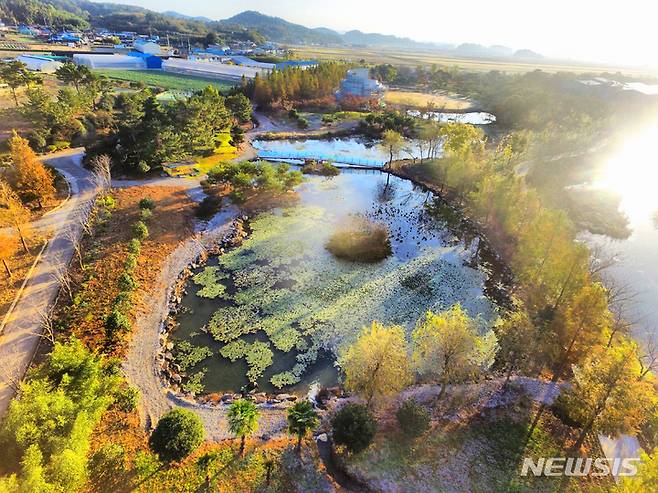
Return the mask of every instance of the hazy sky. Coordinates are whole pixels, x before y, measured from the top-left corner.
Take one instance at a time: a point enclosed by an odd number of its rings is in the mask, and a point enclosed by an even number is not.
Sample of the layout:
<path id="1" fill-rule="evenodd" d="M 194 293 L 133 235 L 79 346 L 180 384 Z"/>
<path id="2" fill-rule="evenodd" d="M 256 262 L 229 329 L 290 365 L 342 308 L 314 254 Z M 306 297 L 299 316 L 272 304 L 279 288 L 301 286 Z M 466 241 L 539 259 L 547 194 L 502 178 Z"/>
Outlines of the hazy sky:
<path id="1" fill-rule="evenodd" d="M 554 0 L 550 1 L 522 0 L 471 0 L 466 2 L 437 0 L 404 0 L 395 2 L 382 0 L 122 0 L 117 2 L 138 5 L 158 11 L 174 10 L 189 15 L 201 15 L 215 19 L 226 18 L 245 10 L 257 10 L 265 14 L 278 16 L 309 27 L 327 27 L 342 31 L 354 29 L 409 37 L 417 40 L 455 43 L 470 42 L 485 44 L 501 44 L 516 48 L 529 48 L 550 56 L 578 59 L 658 66 L 658 31 L 655 26 L 658 4 L 652 0 L 626 0 L 618 3 L 607 0 Z"/>

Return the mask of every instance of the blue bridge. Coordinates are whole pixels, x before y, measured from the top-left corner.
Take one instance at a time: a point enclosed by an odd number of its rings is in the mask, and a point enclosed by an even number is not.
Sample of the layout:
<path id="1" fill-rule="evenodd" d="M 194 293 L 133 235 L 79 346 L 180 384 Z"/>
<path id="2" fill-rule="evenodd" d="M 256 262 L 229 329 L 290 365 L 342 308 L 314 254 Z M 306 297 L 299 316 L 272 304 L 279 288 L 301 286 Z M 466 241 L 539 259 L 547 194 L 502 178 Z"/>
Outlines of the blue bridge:
<path id="1" fill-rule="evenodd" d="M 297 151 L 287 150 L 283 151 L 267 150 L 258 150 L 258 157 L 263 159 L 284 160 L 305 160 L 310 159 L 314 160 L 327 161 L 337 165 L 349 165 L 354 167 L 373 168 L 383 168 L 387 162 L 385 159 L 371 159 L 339 154 L 310 153 L 307 151 Z"/>

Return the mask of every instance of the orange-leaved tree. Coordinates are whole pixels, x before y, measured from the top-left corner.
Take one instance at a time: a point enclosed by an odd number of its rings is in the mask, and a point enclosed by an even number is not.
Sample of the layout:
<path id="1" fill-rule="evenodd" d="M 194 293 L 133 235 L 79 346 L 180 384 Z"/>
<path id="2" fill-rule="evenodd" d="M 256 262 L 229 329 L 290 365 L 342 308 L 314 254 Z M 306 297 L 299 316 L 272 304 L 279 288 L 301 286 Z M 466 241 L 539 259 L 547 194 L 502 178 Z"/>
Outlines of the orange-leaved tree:
<path id="1" fill-rule="evenodd" d="M 25 203 L 36 201 L 41 208 L 43 201 L 53 197 L 56 191 L 54 185 L 54 177 L 51 171 L 49 170 L 38 160 L 36 155 L 29 145 L 28 141 L 20 136 L 14 131 L 13 136 L 10 141 L 12 165 L 12 184 L 20 197 Z"/>
<path id="2" fill-rule="evenodd" d="M 28 254 L 29 252 L 26 241 L 27 232 L 29 228 L 29 220 L 30 216 L 29 212 L 23 205 L 18 197 L 7 183 L 0 179 L 0 228 L 7 227 L 14 228 L 18 234 L 24 249 Z"/>
<path id="3" fill-rule="evenodd" d="M 12 272 L 9 265 L 9 261 L 16 252 L 18 248 L 18 238 L 16 234 L 10 231 L 0 231 L 0 259 L 10 280 L 12 278 Z"/>

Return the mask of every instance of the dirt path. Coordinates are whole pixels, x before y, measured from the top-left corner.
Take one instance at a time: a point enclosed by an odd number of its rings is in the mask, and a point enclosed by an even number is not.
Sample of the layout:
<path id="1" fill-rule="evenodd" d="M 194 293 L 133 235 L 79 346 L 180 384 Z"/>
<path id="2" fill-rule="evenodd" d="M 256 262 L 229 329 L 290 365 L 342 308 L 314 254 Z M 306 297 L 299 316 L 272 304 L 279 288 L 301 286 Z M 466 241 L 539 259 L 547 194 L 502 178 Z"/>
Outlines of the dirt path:
<path id="1" fill-rule="evenodd" d="M 161 416 L 174 407 L 182 407 L 194 410 L 201 418 L 206 430 L 206 436 L 212 440 L 221 440 L 233 437 L 227 429 L 224 409 L 181 399 L 166 389 L 160 377 L 156 356 L 160 348 L 162 330 L 168 311 L 168 304 L 175 282 L 182 271 L 201 254 L 204 249 L 228 234 L 232 222 L 238 213 L 237 209 L 232 207 L 218 214 L 205 231 L 180 245 L 166 260 L 158 276 L 154 290 L 143 312 L 137 317 L 131 346 L 124 364 L 124 372 L 129 382 L 141 391 L 140 411 L 142 422 L 148 427 L 156 423 Z M 259 435 L 272 437 L 286 430 L 285 413 L 282 408 L 262 408 L 259 423 Z"/>
<path id="2" fill-rule="evenodd" d="M 64 206 L 35 222 L 35 230 L 53 230 L 54 234 L 13 312 L 0 337 L 0 418 L 4 415 L 17 389 L 17 385 L 23 378 L 37 348 L 42 332 L 42 314 L 46 314 L 55 299 L 60 285 L 52 275 L 55 269 L 67 266 L 74 253 L 71 242 L 66 236 L 69 229 L 79 238 L 81 231 L 80 219 L 82 210 L 95 198 L 96 188 L 88 171 L 82 168 L 80 164 L 82 153 L 74 150 L 55 157 L 50 156 L 46 161 L 64 175 L 71 186 L 72 196 Z"/>

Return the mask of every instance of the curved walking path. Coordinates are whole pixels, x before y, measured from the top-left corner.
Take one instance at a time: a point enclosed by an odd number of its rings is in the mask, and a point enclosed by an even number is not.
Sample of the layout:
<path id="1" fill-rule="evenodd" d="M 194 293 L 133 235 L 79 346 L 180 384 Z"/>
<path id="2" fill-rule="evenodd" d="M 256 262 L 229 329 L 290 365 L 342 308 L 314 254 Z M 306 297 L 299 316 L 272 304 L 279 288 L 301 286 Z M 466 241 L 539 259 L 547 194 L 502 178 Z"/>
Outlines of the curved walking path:
<path id="1" fill-rule="evenodd" d="M 179 275 L 189 264 L 197 259 L 203 251 L 228 234 L 232 223 L 239 211 L 232 207 L 219 213 L 203 232 L 184 242 L 166 259 L 157 278 L 153 291 L 146 303 L 145 309 L 137 317 L 134 330 L 133 339 L 124 364 L 124 372 L 130 384 L 139 389 L 141 393 L 139 409 L 143 424 L 148 428 L 153 426 L 164 413 L 177 406 L 194 410 L 202 419 L 208 439 L 221 440 L 233 437 L 228 431 L 224 407 L 206 405 L 182 399 L 166 388 L 160 376 L 156 356 L 160 350 L 164 324 L 169 311 L 169 301 Z M 259 432 L 260 437 L 273 436 L 286 430 L 285 405 L 260 408 Z"/>
<path id="2" fill-rule="evenodd" d="M 52 273 L 58 268 L 68 265 L 74 253 L 72 243 L 67 237 L 67 232 L 70 228 L 79 238 L 81 231 L 80 219 L 83 211 L 96 194 L 97 190 L 90 173 L 81 167 L 82 151 L 77 148 L 54 156 L 48 156 L 45 161 L 59 171 L 68 180 L 71 190 L 71 197 L 62 207 L 46 215 L 34 223 L 33 227 L 40 231 L 53 231 L 53 235 L 13 311 L 9 317 L 0 338 L 0 418 L 4 415 L 36 351 L 43 331 L 42 315 L 48 312 L 56 297 L 60 286 Z"/>

